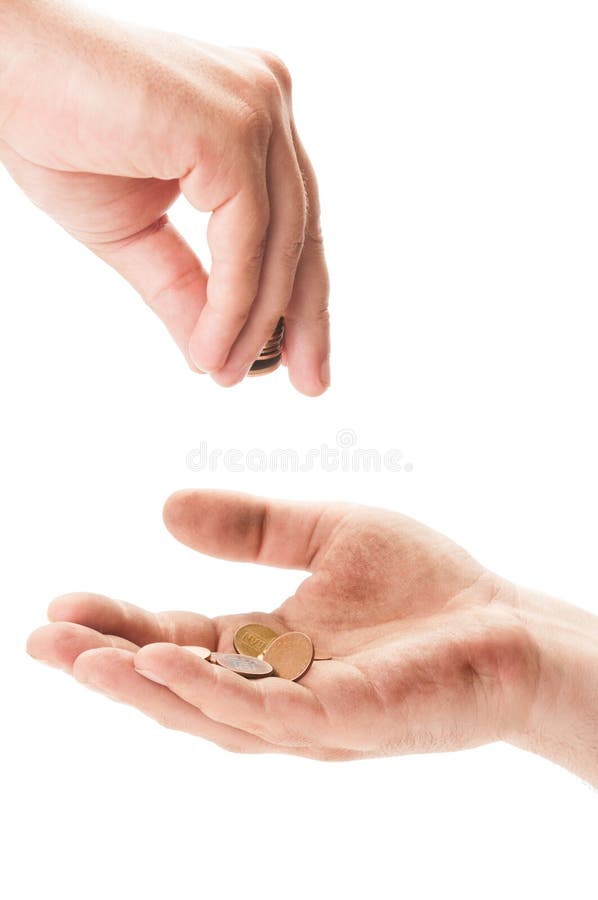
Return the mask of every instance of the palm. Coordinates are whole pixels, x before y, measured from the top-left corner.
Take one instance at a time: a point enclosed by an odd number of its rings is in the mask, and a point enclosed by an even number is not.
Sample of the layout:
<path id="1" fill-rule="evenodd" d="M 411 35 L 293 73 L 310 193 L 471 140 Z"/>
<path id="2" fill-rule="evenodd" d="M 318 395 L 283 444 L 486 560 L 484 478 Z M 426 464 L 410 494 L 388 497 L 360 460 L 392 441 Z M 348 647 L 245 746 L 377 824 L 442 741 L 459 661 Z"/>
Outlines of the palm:
<path id="1" fill-rule="evenodd" d="M 405 517 L 390 513 L 357 508 L 342 517 L 329 542 L 322 548 L 313 575 L 302 584 L 294 597 L 281 606 L 281 613 L 293 623 L 308 615 L 313 632 L 337 655 L 353 653 L 382 640 L 387 640 L 411 618 L 431 615 L 443 609 L 449 601 L 466 589 L 483 573 L 483 569 L 450 541 Z"/>
<path id="2" fill-rule="evenodd" d="M 499 707 L 507 700 L 499 688 L 503 666 L 519 665 L 525 654 L 508 586 L 490 574 L 451 541 L 406 518 L 381 511 L 344 507 L 319 508 L 307 516 L 303 508 L 282 516 L 273 504 L 266 515 L 250 500 L 210 493 L 176 496 L 167 509 L 167 524 L 179 539 L 209 553 L 312 570 L 293 596 L 272 613 L 245 613 L 209 619 L 194 613 L 168 613 L 157 616 L 98 597 L 78 595 L 58 601 L 51 617 L 78 624 L 49 625 L 44 632 L 45 647 L 36 654 L 48 660 L 47 642 L 62 646 L 55 659 L 85 681 L 101 667 L 105 691 L 156 715 L 150 704 L 139 702 L 137 681 L 122 696 L 122 672 L 115 692 L 115 665 L 154 690 L 165 691 L 146 679 L 158 677 L 176 696 L 176 703 L 191 703 L 203 720 L 190 726 L 184 710 L 176 705 L 176 725 L 236 749 L 279 750 L 331 759 L 471 745 L 499 737 Z M 298 685 L 273 678 L 251 683 L 196 658 L 172 645 L 201 645 L 230 652 L 236 627 L 257 619 L 277 631 L 300 630 L 309 633 L 319 653 L 332 655 L 333 659 L 315 662 Z M 56 630 L 49 636 L 48 629 L 70 629 L 70 639 L 58 641 Z M 212 733 L 215 721 L 224 732 Z"/>

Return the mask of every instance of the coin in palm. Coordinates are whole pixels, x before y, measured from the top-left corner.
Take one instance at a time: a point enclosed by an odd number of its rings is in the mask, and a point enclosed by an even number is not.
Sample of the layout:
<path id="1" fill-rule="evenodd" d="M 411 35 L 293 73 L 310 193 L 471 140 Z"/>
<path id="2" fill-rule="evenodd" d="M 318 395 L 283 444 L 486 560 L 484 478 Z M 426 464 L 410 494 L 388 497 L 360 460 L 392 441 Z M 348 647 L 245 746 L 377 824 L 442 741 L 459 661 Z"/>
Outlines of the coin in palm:
<path id="1" fill-rule="evenodd" d="M 275 639 L 266 649 L 263 654 L 263 659 L 272 666 L 275 675 L 288 680 L 298 680 L 309 668 L 313 659 L 314 650 L 312 642 L 308 635 L 301 632 L 288 632 Z"/>

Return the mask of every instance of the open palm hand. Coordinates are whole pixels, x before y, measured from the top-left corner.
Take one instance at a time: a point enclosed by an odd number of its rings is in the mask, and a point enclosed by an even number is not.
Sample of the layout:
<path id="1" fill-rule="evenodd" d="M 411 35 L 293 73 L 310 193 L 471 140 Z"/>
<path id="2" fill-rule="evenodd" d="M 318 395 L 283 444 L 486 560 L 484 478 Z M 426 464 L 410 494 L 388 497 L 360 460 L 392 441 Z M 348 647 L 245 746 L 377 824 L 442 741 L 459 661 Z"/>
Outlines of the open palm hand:
<path id="1" fill-rule="evenodd" d="M 165 725 L 204 737 L 226 748 L 243 752 L 284 752 L 326 759 L 341 759 L 467 747 L 509 736 L 524 720 L 533 694 L 534 648 L 517 607 L 517 589 L 483 568 L 451 541 L 412 520 L 392 512 L 347 505 L 304 504 L 269 501 L 233 493 L 186 491 L 173 495 L 165 506 L 165 522 L 177 538 L 202 552 L 232 559 L 307 570 L 311 573 L 294 594 L 272 613 L 245 613 L 209 619 L 197 613 L 154 613 L 92 594 L 67 595 L 51 603 L 50 622 L 31 635 L 28 650 L 34 657 L 69 670 L 81 682 L 134 706 Z M 251 620 L 265 623 L 277 631 L 300 630 L 309 634 L 318 650 L 334 658 L 316 661 L 298 684 L 274 677 L 250 681 L 198 657 L 185 647 L 200 645 L 230 653 L 235 629 Z"/>

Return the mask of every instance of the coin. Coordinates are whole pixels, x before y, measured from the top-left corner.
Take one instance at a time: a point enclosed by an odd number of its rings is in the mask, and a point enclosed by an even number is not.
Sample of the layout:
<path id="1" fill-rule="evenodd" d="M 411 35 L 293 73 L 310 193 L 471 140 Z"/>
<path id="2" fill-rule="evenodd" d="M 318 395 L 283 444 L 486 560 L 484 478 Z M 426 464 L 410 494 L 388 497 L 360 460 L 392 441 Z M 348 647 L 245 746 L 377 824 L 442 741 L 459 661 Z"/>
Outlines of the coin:
<path id="1" fill-rule="evenodd" d="M 234 646 L 238 653 L 248 656 L 257 657 L 278 637 L 278 634 L 268 627 L 264 625 L 256 623 L 251 623 L 239 627 L 235 633 L 233 640 Z"/>
<path id="2" fill-rule="evenodd" d="M 309 636 L 301 632 L 288 632 L 275 639 L 266 649 L 263 654 L 263 659 L 272 666 L 275 675 L 288 680 L 298 680 L 309 668 L 313 659 L 314 648 Z"/>
<path id="3" fill-rule="evenodd" d="M 210 656 L 210 661 L 246 677 L 262 677 L 271 674 L 273 670 L 272 666 L 268 663 L 250 656 L 213 652 Z"/>
<path id="4" fill-rule="evenodd" d="M 184 645 L 183 648 L 188 650 L 192 652 L 201 658 L 205 660 L 209 659 L 212 651 L 205 647 L 197 646 Z"/>
<path id="5" fill-rule="evenodd" d="M 253 377 L 259 375 L 268 374 L 279 367 L 283 355 L 279 354 L 269 359 L 259 359 L 254 362 L 248 374 L 248 375 Z"/>
<path id="6" fill-rule="evenodd" d="M 250 368 L 248 375 L 252 376 L 266 374 L 276 369 L 280 365 L 282 357 L 282 347 L 284 336 L 284 319 L 282 316 L 279 320 L 273 333 L 270 338 L 264 345 L 259 355 Z"/>
<path id="7" fill-rule="evenodd" d="M 326 652 L 316 650 L 313 657 L 314 661 L 323 661 L 330 660 L 333 658 L 330 654 L 324 653 Z"/>

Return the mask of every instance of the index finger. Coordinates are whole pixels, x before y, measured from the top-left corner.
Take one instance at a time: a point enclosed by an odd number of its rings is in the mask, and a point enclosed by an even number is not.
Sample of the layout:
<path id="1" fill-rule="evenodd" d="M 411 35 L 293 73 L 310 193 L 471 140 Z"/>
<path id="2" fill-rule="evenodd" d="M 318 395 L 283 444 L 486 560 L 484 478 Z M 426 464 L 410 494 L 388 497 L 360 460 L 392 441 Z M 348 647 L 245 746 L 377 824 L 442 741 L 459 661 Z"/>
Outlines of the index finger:
<path id="1" fill-rule="evenodd" d="M 269 199 L 264 176 L 244 186 L 238 194 L 213 211 L 208 227 L 208 241 L 212 257 L 212 265 L 207 284 L 207 298 L 189 342 L 189 354 L 201 371 L 212 372 L 221 368 L 226 361 L 231 347 L 247 320 L 258 291 L 270 215 Z"/>

